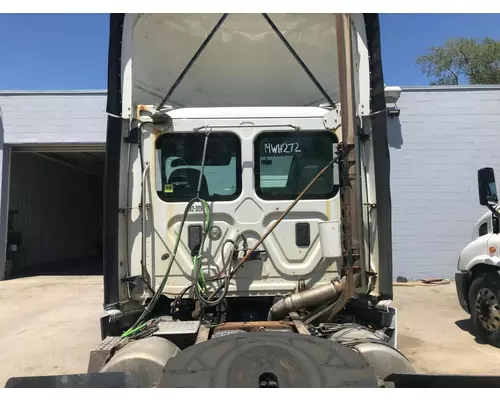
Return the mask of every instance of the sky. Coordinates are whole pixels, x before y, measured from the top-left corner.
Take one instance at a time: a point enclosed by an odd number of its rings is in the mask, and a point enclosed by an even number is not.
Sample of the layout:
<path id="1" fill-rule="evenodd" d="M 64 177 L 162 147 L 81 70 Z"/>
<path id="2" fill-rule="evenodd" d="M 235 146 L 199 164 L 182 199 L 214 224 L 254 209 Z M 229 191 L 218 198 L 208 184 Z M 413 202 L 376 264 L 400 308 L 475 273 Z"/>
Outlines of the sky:
<path id="1" fill-rule="evenodd" d="M 105 89 L 107 85 L 107 55 L 109 18 L 108 14 L 0 14 L 0 90 L 53 90 L 76 89 Z M 412 86 L 428 85 L 429 80 L 420 70 L 415 61 L 418 56 L 425 54 L 429 46 L 439 46 L 449 38 L 460 36 L 482 39 L 487 35 L 500 41 L 500 14 L 380 14 L 384 80 L 387 85 Z"/>

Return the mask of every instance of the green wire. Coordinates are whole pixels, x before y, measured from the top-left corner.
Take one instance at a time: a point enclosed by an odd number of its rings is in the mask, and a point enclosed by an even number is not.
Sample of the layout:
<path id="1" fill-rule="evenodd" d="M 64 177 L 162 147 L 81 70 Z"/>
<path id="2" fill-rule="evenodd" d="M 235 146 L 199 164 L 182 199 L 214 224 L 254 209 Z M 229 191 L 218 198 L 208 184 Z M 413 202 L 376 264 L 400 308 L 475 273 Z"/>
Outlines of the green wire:
<path id="1" fill-rule="evenodd" d="M 147 325 L 147 321 L 136 328 L 132 330 L 128 330 L 124 333 L 123 333 L 121 337 L 124 338 L 129 336 L 145 327 Z"/>
<path id="2" fill-rule="evenodd" d="M 200 279 L 197 283 L 197 285 L 200 291 L 204 292 L 205 281 L 203 275 L 204 274 L 200 274 Z M 197 260 L 197 256 L 195 255 L 193 259 L 193 268 L 196 268 Z M 200 272 L 201 270 L 201 264 L 200 266 Z M 200 284 L 201 282 L 203 285 L 203 286 Z"/>
<path id="3" fill-rule="evenodd" d="M 207 218 L 206 222 L 207 230 L 206 232 L 207 234 L 210 227 L 211 222 L 211 218 L 210 209 L 208 204 L 205 200 L 201 199 L 200 200 L 205 207 L 206 211 Z"/>
<path id="4" fill-rule="evenodd" d="M 205 208 L 206 214 L 206 226 L 205 235 L 207 235 L 209 231 L 211 222 L 211 218 L 210 209 L 208 204 L 205 200 L 201 199 L 199 199 L 202 204 Z M 205 291 L 206 282 L 205 280 L 201 262 L 200 263 L 200 278 L 197 284 L 200 291 L 203 292 Z M 198 256 L 194 256 L 193 263 L 194 268 L 196 268 L 197 260 L 198 260 Z M 201 247 L 200 246 L 200 251 L 202 251 Z"/>

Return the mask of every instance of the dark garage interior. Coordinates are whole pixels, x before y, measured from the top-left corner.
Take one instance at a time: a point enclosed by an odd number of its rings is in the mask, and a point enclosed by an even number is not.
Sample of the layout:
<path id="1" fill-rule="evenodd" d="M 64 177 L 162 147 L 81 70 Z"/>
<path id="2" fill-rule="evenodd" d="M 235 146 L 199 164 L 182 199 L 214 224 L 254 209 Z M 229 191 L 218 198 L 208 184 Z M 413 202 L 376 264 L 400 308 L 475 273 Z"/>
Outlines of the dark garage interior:
<path id="1" fill-rule="evenodd" d="M 13 151 L 11 157 L 11 170 L 9 194 L 9 214 L 7 246 L 7 277 L 11 278 L 38 275 L 102 274 L 102 245 L 104 152 L 64 151 Z"/>

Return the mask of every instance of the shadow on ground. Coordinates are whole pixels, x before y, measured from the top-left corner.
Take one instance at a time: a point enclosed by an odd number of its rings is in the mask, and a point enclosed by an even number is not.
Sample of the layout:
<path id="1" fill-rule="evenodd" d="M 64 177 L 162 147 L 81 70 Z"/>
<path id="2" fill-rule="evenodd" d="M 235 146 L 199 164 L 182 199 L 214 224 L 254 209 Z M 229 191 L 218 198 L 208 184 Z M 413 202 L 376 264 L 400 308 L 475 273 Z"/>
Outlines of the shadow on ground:
<path id="1" fill-rule="evenodd" d="M 9 279 L 24 278 L 34 276 L 60 276 L 87 275 L 97 276 L 103 274 L 103 262 L 101 258 L 95 257 L 97 258 L 89 258 L 68 260 L 50 263 L 21 267 L 17 271 L 14 269 Z"/>
<path id="2" fill-rule="evenodd" d="M 459 320 L 454 323 L 461 329 L 469 333 L 473 336 L 476 343 L 483 345 L 489 345 L 490 343 L 477 337 L 472 321 L 469 319 L 462 319 L 464 320 Z M 497 347 L 499 346 L 494 346 Z"/>

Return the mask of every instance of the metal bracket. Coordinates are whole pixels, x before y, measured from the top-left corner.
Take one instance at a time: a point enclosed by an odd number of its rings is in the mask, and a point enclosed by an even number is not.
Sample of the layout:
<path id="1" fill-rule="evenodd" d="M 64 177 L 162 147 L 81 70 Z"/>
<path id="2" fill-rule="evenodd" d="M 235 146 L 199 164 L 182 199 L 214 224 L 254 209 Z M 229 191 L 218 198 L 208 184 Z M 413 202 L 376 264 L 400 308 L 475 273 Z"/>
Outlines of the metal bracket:
<path id="1" fill-rule="evenodd" d="M 140 130 L 137 126 L 129 131 L 129 136 L 125 137 L 124 140 L 125 143 L 134 144 L 139 144 Z"/>
<path id="2" fill-rule="evenodd" d="M 307 327 L 301 319 L 297 312 L 290 312 L 289 314 L 298 332 L 299 333 L 305 335 L 310 335 L 310 333 Z"/>
<path id="3" fill-rule="evenodd" d="M 211 327 L 210 323 L 203 323 L 200 327 L 198 331 L 198 334 L 196 339 L 195 344 L 198 344 L 207 341 L 209 338 Z"/>
<path id="4" fill-rule="evenodd" d="M 158 331 L 154 332 L 153 335 L 156 336 L 182 335 L 193 335 L 197 333 L 200 328 L 201 320 L 187 321 L 175 321 L 161 320 L 158 324 Z"/>
<path id="5" fill-rule="evenodd" d="M 138 288 L 142 290 L 143 283 L 144 283 L 142 278 L 139 274 L 134 276 L 128 276 L 121 278 L 121 282 L 129 284 L 132 290 L 136 288 Z"/>
<path id="6" fill-rule="evenodd" d="M 116 336 L 108 336 L 100 343 L 90 351 L 90 355 L 88 369 L 88 373 L 98 373 L 104 365 L 111 353 L 113 349 L 120 341 L 122 337 Z"/>
<path id="7" fill-rule="evenodd" d="M 267 251 L 263 250 L 257 250 L 250 254 L 250 255 L 247 260 L 248 261 L 252 261 L 256 260 L 265 261 L 269 258 Z"/>
<path id="8" fill-rule="evenodd" d="M 337 131 L 337 129 L 341 126 L 340 105 L 338 105 L 336 109 L 331 110 L 323 115 L 323 123 L 325 128 L 330 130 Z"/>
<path id="9" fill-rule="evenodd" d="M 365 142 L 369 140 L 370 140 L 370 135 L 366 134 L 363 129 L 358 124 L 357 135 L 359 137 L 360 141 Z"/>

